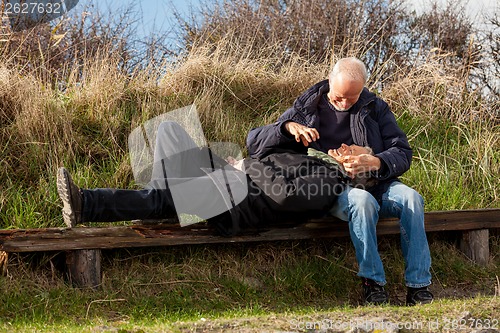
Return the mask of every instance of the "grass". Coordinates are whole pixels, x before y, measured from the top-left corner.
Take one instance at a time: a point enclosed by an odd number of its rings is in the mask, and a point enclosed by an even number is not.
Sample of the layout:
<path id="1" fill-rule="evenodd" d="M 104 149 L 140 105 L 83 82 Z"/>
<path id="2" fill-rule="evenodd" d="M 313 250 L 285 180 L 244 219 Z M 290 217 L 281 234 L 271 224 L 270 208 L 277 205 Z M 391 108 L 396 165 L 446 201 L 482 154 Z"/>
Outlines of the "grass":
<path id="1" fill-rule="evenodd" d="M 257 332 L 264 328 L 283 329 L 293 321 L 315 321 L 324 318 L 346 322 L 355 318 L 385 318 L 397 322 L 443 320 L 443 318 L 456 319 L 467 310 L 473 318 L 498 318 L 499 299 L 497 278 L 500 274 L 498 256 L 494 257 L 490 266 L 484 268 L 472 265 L 455 247 L 452 241 L 444 241 L 439 234 L 431 237 L 431 251 L 433 258 L 433 290 L 437 297 L 436 305 L 411 308 L 401 307 L 404 302 L 403 265 L 395 236 L 386 238 L 379 244 L 386 269 L 392 305 L 380 307 L 365 307 L 358 304 L 361 296 L 352 246 L 347 239 L 336 242 L 314 241 L 198 246 L 104 251 L 103 282 L 99 290 L 92 292 L 71 287 L 59 270 L 64 256 L 58 253 L 11 255 L 7 276 L 0 277 L 0 291 L 3 300 L 0 304 L 0 330 L 12 332 L 95 331 L 147 332 L 168 331 L 178 332 L 191 331 L 196 325 L 202 331 L 222 331 L 229 328 L 243 328 Z M 493 244 L 492 251 L 498 251 L 499 236 L 492 236 Z"/>
<path id="2" fill-rule="evenodd" d="M 399 306 L 404 302 L 403 264 L 397 237 L 387 237 L 379 244 L 386 269 L 392 306 L 371 308 L 359 306 L 360 293 L 353 250 L 348 240 L 333 242 L 287 242 L 268 244 L 194 246 L 104 251 L 103 286 L 96 292 L 71 288 L 62 271 L 65 256 L 60 253 L 10 255 L 7 275 L 0 277 L 0 330 L 11 332 L 98 332 L 219 331 L 308 330 L 292 324 L 329 319 L 339 322 L 362 318 L 383 318 L 397 322 L 431 322 L 461 319 L 467 311 L 472 319 L 498 319 L 499 293 L 500 236 L 491 235 L 491 264 L 484 268 L 475 266 L 456 250 L 453 233 L 430 236 L 436 303 L 430 306 L 409 308 Z M 313 63 L 297 54 L 287 54 L 234 43 L 228 37 L 209 47 L 199 45 L 174 63 L 126 73 L 119 70 L 119 55 L 103 53 L 91 59 L 81 59 L 81 64 L 70 69 L 62 90 L 33 71 L 18 71 L 2 53 L 0 72 L 0 228 L 33 228 L 63 226 L 55 184 L 55 170 L 65 164 L 79 185 L 86 188 L 105 187 L 134 188 L 128 156 L 127 137 L 132 130 L 147 120 L 176 108 L 196 103 L 208 141 L 229 141 L 244 146 L 246 134 L 251 128 L 272 122 L 310 85 L 326 77 L 331 64 L 339 54 L 332 54 L 322 63 Z M 427 210 L 499 207 L 500 152 L 498 119 L 488 117 L 495 108 L 495 101 L 484 100 L 475 91 L 468 91 L 460 68 L 449 65 L 445 54 L 438 59 L 431 56 L 409 72 L 395 73 L 393 82 L 385 82 L 381 95 L 391 106 L 414 149 L 413 167 L 401 178 L 424 196 Z M 384 63 L 373 72 L 383 74 Z"/>
<path id="3" fill-rule="evenodd" d="M 298 55 L 259 57 L 260 51 L 253 46 L 232 45 L 229 37 L 211 47 L 197 46 L 175 63 L 139 70 L 129 74 L 120 72 L 115 55 L 104 54 L 91 61 L 83 59 L 81 80 L 75 75 L 70 75 L 63 91 L 51 86 L 34 73 L 16 74 L 15 70 L 3 70 L 0 91 L 2 110 L 0 119 L 1 165 L 0 227 L 5 228 L 60 226 L 62 221 L 55 199 L 54 175 L 58 166 L 65 165 L 73 172 L 78 183 L 84 187 L 134 187 L 128 156 L 127 138 L 131 131 L 145 121 L 179 107 L 195 103 L 208 141 L 229 141 L 244 147 L 246 135 L 251 128 L 272 122 L 293 103 L 294 98 L 312 84 L 326 77 L 334 55 L 321 63 L 312 63 Z M 498 207 L 500 199 L 498 178 L 500 173 L 499 125 L 497 120 L 487 117 L 495 102 L 483 100 L 474 92 L 464 91 L 463 79 L 454 68 L 447 67 L 444 55 L 437 59 L 431 57 L 409 73 L 402 73 L 380 93 L 389 102 L 403 129 L 407 132 L 414 151 L 413 167 L 402 177 L 408 184 L 415 187 L 425 198 L 428 210 Z"/>
<path id="4" fill-rule="evenodd" d="M 116 55 L 103 54 L 91 61 L 85 60 L 79 69 L 83 76 L 70 75 L 63 91 L 53 87 L 35 74 L 16 75 L 15 71 L 3 70 L 0 92 L 4 99 L 0 121 L 0 147 L 3 157 L 0 172 L 1 228 L 38 227 L 63 225 L 55 200 L 54 175 L 58 166 L 65 165 L 74 173 L 79 184 L 84 187 L 134 187 L 128 156 L 127 137 L 132 130 L 148 119 L 195 102 L 208 141 L 229 141 L 244 147 L 246 134 L 251 128 L 272 122 L 293 103 L 294 98 L 312 84 L 326 77 L 334 55 L 321 63 L 312 63 L 298 55 L 259 58 L 260 51 L 251 46 L 232 44 L 230 36 L 211 47 L 197 46 L 175 63 L 126 74 L 118 70 Z M 459 70 L 446 67 L 446 56 L 431 56 L 420 66 L 395 76 L 394 82 L 386 83 L 381 96 L 389 102 L 403 129 L 407 132 L 414 151 L 413 167 L 402 178 L 426 198 L 427 210 L 499 207 L 499 195 L 500 151 L 498 142 L 500 127 L 496 119 L 488 116 L 495 103 L 484 100 L 475 92 L 466 91 Z"/>
<path id="5" fill-rule="evenodd" d="M 446 119 L 432 120 L 432 124 L 424 119 L 412 119 L 407 115 L 403 115 L 399 121 L 402 127 L 406 129 L 411 144 L 414 148 L 414 155 L 412 168 L 401 178 L 406 182 L 418 190 L 426 200 L 426 209 L 430 211 L 437 210 L 498 207 L 500 184 L 493 180 L 498 177 L 500 157 L 499 125 L 492 122 L 485 121 L 457 124 Z"/>

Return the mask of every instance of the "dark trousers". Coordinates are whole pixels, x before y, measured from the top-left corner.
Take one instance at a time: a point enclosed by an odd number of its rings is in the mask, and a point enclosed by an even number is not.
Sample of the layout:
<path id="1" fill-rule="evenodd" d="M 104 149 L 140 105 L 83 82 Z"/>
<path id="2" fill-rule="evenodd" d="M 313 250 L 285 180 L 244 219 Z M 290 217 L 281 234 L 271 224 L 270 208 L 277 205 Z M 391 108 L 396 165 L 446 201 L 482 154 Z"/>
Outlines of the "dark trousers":
<path id="1" fill-rule="evenodd" d="M 105 222 L 123 221 L 139 219 L 162 219 L 175 217 L 176 213 L 169 189 L 126 190 L 122 189 L 99 188 L 101 189 L 83 190 L 83 207 L 82 218 L 83 222 L 90 222 L 94 221 Z"/>
<path id="2" fill-rule="evenodd" d="M 143 190 L 130 190 L 106 188 L 83 190 L 83 214 L 82 218 L 84 222 L 103 222 L 124 221 L 138 219 L 160 219 L 178 216 L 182 226 L 184 216 L 189 221 L 185 224 L 197 222 L 192 217 L 197 216 L 199 221 L 216 216 L 230 209 L 231 205 L 226 202 L 227 186 L 231 187 L 232 193 L 238 199 L 233 205 L 243 200 L 247 192 L 246 175 L 242 172 L 226 166 L 227 162 L 215 155 L 206 147 L 198 147 L 185 130 L 177 123 L 169 121 L 165 121 L 158 126 L 154 147 L 154 158 L 151 165 L 144 169 L 150 173 L 148 177 L 146 172 L 141 173 L 141 180 L 147 188 Z M 141 155 L 146 152 L 142 152 L 135 155 Z"/>

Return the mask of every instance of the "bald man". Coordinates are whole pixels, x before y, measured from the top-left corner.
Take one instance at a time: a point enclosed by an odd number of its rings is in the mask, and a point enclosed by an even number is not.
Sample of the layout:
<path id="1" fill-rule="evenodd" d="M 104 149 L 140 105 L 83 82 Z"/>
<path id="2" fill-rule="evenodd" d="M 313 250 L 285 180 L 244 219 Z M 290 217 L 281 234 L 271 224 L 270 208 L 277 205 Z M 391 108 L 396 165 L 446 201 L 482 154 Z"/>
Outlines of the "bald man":
<path id="1" fill-rule="evenodd" d="M 327 80 L 317 83 L 296 99 L 292 107 L 285 111 L 275 123 L 250 130 L 247 140 L 247 146 L 251 157 L 262 158 L 272 153 L 290 151 L 305 153 L 310 147 L 336 157 L 340 148 L 353 145 L 372 148 L 373 154 L 344 154 L 342 162 L 346 172 L 353 178 L 358 175 L 368 173 L 377 180 L 376 185 L 364 188 L 349 186 L 339 195 L 330 213 L 348 222 L 352 241 L 355 248 L 363 290 L 365 304 L 386 304 L 389 299 L 384 287 L 386 281 L 384 269 L 377 247 L 376 225 L 379 217 L 396 217 L 400 219 L 402 253 L 405 260 L 405 277 L 408 305 L 425 304 L 433 301 L 433 296 L 428 287 L 431 283 L 430 267 L 431 263 L 430 253 L 424 226 L 424 199 L 413 189 L 402 183 L 398 178 L 410 168 L 412 151 L 405 134 L 400 128 L 388 104 L 365 87 L 368 77 L 364 62 L 352 57 L 340 59 L 334 66 Z"/>

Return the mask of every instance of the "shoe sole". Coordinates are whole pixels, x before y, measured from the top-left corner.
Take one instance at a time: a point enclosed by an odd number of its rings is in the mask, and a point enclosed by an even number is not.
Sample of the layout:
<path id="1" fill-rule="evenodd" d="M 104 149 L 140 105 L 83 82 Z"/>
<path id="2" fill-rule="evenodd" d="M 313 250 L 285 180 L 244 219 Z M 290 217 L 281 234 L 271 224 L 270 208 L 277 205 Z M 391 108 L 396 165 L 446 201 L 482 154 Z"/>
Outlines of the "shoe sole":
<path id="1" fill-rule="evenodd" d="M 74 210 L 71 204 L 72 200 L 70 185 L 70 177 L 67 171 L 64 167 L 58 168 L 57 181 L 57 188 L 59 196 L 62 201 L 63 205 L 62 213 L 64 222 L 68 228 L 72 228 L 76 226 L 76 217 L 74 213 Z"/>

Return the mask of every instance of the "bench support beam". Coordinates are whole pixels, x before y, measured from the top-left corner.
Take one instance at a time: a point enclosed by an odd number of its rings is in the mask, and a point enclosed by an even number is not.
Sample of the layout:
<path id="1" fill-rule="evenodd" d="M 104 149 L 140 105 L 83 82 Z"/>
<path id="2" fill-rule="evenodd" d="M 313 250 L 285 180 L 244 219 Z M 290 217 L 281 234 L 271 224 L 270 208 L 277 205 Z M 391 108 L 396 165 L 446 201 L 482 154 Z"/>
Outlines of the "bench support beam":
<path id="1" fill-rule="evenodd" d="M 101 249 L 87 249 L 85 250 L 75 250 L 66 252 L 66 262 L 68 270 L 69 278 L 73 285 L 80 288 L 86 288 L 97 289 L 101 283 Z"/>
<path id="2" fill-rule="evenodd" d="M 489 229 L 482 229 L 478 230 L 462 231 L 462 237 L 460 243 L 460 250 L 470 259 L 475 263 L 481 266 L 487 266 L 489 259 Z"/>

